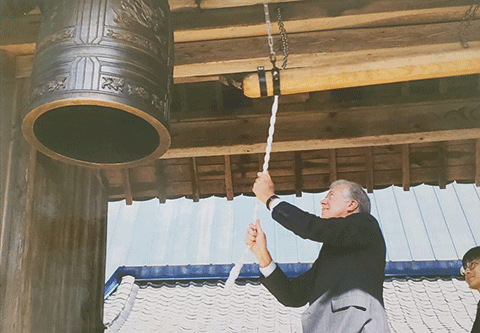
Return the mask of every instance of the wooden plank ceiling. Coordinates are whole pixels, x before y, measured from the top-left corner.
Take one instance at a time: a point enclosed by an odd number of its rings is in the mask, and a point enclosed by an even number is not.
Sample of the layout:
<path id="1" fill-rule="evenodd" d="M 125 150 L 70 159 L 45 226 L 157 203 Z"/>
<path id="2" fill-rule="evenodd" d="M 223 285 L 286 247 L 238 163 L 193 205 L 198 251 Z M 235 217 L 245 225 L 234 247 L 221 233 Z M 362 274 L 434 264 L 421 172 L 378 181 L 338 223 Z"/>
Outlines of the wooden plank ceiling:
<path id="1" fill-rule="evenodd" d="M 473 1 L 420 0 L 320 1 L 270 1 L 274 45 L 280 67 L 282 58 L 281 44 L 275 11 L 280 7 L 289 42 L 288 67 L 280 73 L 282 93 L 277 118 L 270 170 L 279 192 L 301 195 L 302 191 L 324 191 L 333 179 L 347 178 L 358 182 L 370 190 L 396 184 L 407 190 L 413 185 L 423 183 L 436 184 L 443 188 L 451 181 L 480 183 L 480 12 L 467 15 Z M 272 97 L 260 98 L 256 66 L 271 69 L 262 1 L 172 0 L 175 45 L 174 96 L 171 112 L 171 147 L 157 163 L 127 170 L 96 170 L 97 176 L 109 190 L 111 200 L 143 200 L 156 197 L 162 202 L 170 198 L 185 196 L 197 201 L 203 197 L 215 195 L 231 198 L 242 193 L 249 193 L 257 171 L 261 170 L 269 122 Z M 17 78 L 24 78 L 30 75 L 40 17 L 37 9 L 22 17 L 2 16 L 0 48 L 16 55 Z"/>

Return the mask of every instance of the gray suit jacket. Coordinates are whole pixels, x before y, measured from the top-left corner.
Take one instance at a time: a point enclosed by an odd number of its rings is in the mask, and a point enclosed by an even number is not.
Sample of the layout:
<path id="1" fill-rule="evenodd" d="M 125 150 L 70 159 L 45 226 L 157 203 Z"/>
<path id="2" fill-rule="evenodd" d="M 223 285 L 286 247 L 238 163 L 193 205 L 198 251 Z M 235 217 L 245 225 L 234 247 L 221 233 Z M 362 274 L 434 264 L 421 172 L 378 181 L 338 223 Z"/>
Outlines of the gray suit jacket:
<path id="1" fill-rule="evenodd" d="M 302 328 L 305 333 L 325 333 L 329 332 L 336 333 L 385 333 L 390 332 L 386 315 L 383 307 L 378 300 L 361 290 L 350 290 L 344 294 L 331 298 L 328 293 L 323 295 L 312 304 L 308 308 L 302 315 Z"/>

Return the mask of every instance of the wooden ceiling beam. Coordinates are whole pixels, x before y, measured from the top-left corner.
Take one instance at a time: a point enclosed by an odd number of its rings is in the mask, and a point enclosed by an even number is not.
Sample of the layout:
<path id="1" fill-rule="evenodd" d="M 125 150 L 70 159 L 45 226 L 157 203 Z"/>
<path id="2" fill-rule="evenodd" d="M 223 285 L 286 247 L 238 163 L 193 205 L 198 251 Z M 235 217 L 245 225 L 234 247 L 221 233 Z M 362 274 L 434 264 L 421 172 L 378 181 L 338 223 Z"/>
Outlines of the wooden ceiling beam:
<path id="1" fill-rule="evenodd" d="M 392 59 L 410 57 L 417 55 L 441 54 L 445 52 L 462 50 L 458 36 L 459 22 L 405 26 L 378 27 L 361 29 L 350 29 L 309 32 L 298 34 L 289 35 L 289 46 L 290 50 L 288 68 L 317 67 L 323 66 L 327 69 L 333 66 L 377 61 L 385 59 Z M 201 63 L 203 68 L 197 68 L 194 72 L 198 75 L 212 75 L 222 73 L 255 72 L 257 66 L 271 67 L 265 48 L 267 42 L 265 36 L 236 39 L 216 40 L 185 43 L 175 43 L 175 77 L 191 76 L 192 67 Z M 473 21 L 469 27 L 466 39 L 471 43 L 480 40 L 480 21 Z M 444 46 L 450 44 L 450 50 Z"/>
<path id="2" fill-rule="evenodd" d="M 479 106 L 480 99 L 476 98 L 471 100 L 443 101 L 359 107 L 349 110 L 332 110 L 328 113 L 315 111 L 307 112 L 290 112 L 283 110 L 277 114 L 275 139 L 272 145 L 272 152 L 302 151 L 309 150 L 393 145 L 451 140 L 476 139 L 480 137 L 480 120 L 475 113 Z M 269 114 L 251 116 L 238 116 L 234 118 L 220 118 L 172 122 L 170 129 L 172 144 L 170 148 L 161 158 L 181 158 L 197 156 L 215 156 L 245 154 L 263 154 L 265 147 L 265 133 L 269 126 Z"/>
<path id="3" fill-rule="evenodd" d="M 474 47 L 467 50 L 459 49 L 458 45 L 449 45 L 457 50 L 440 54 L 436 52 L 429 54 L 414 55 L 410 56 L 403 52 L 391 57 L 387 55 L 381 60 L 345 65 L 335 65 L 328 68 L 318 67 L 287 69 L 280 72 L 280 90 L 282 95 L 294 94 L 317 91 L 400 82 L 474 74 L 480 73 L 480 44 L 476 42 Z M 258 74 L 254 73 L 245 77 L 243 81 L 243 90 L 246 97 L 256 98 L 260 97 L 260 90 Z M 273 96 L 272 72 L 266 72 L 267 94 Z"/>
<path id="4" fill-rule="evenodd" d="M 401 24 L 406 25 L 436 23 L 458 21 L 462 19 L 469 6 L 453 6 L 447 7 L 407 10 L 401 10 L 365 13 L 354 15 L 347 15 L 332 17 L 319 17 L 290 20 L 283 21 L 286 30 L 289 35 L 307 32 L 346 29 L 353 29 L 377 27 L 387 27 Z M 265 22 L 260 22 L 255 24 L 209 27 L 193 29 L 179 29 L 174 31 L 174 39 L 176 43 L 181 43 L 206 40 L 214 40 L 263 36 L 267 35 Z M 279 35 L 278 24 L 272 24 L 271 29 L 273 35 Z"/>

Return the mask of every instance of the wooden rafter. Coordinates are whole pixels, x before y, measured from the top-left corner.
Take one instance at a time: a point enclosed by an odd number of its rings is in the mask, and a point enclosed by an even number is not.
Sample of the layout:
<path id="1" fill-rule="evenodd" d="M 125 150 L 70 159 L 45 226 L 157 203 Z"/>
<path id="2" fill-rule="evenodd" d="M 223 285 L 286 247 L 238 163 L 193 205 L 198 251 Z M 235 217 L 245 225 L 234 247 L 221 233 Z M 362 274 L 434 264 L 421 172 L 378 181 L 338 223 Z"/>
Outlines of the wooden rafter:
<path id="1" fill-rule="evenodd" d="M 476 186 L 480 187 L 480 139 L 476 139 L 475 144 L 475 182 Z"/>
<path id="2" fill-rule="evenodd" d="M 262 150 L 257 154 L 258 162 L 258 171 L 263 171 L 263 167 L 265 154 L 264 154 Z M 262 145 L 264 145 L 263 142 Z"/>
<path id="3" fill-rule="evenodd" d="M 365 151 L 365 168 L 366 186 L 368 193 L 372 193 L 374 188 L 373 167 L 374 162 L 373 159 L 373 154 L 372 147 L 366 147 L 364 151 Z"/>
<path id="4" fill-rule="evenodd" d="M 191 184 L 193 200 L 194 202 L 198 202 L 200 198 L 199 185 L 198 181 L 197 164 L 196 159 L 197 158 L 194 157 L 190 158 L 190 170 Z"/>
<path id="5" fill-rule="evenodd" d="M 303 173 L 302 175 L 303 169 L 302 155 L 301 151 L 296 151 L 294 154 L 294 164 L 295 168 L 294 172 L 295 176 L 295 193 L 297 197 L 301 197 L 302 196 L 303 186 Z"/>
<path id="6" fill-rule="evenodd" d="M 165 188 L 165 178 L 163 170 L 163 164 L 162 160 L 158 160 L 155 164 L 155 168 L 156 186 L 158 190 L 157 196 L 159 200 L 160 203 L 165 203 L 166 201 Z"/>
<path id="7" fill-rule="evenodd" d="M 229 155 L 225 155 L 224 160 L 225 158 L 225 188 L 227 200 L 233 200 L 234 196 L 233 183 L 232 173 L 231 166 L 231 159 Z"/>
<path id="8" fill-rule="evenodd" d="M 446 179 L 447 154 L 447 150 L 446 143 L 444 142 L 440 142 L 438 143 L 437 152 L 437 159 L 438 185 L 441 189 L 445 189 L 446 187 L 446 183 L 447 183 Z"/>
<path id="9" fill-rule="evenodd" d="M 410 188 L 410 151 L 409 146 L 408 144 L 404 144 L 403 146 L 402 144 L 402 182 L 403 190 L 407 192 Z"/>
<path id="10" fill-rule="evenodd" d="M 475 147 L 476 140 L 448 141 L 449 162 L 446 167 L 447 183 L 454 181 L 474 183 L 476 174 Z M 375 163 L 374 174 L 374 188 L 382 188 L 393 184 L 402 186 L 404 179 L 401 171 L 402 157 L 402 146 L 374 147 L 373 154 Z M 410 144 L 410 186 L 423 183 L 438 184 L 437 169 L 437 143 Z M 323 149 L 316 151 L 302 151 L 302 158 L 304 162 L 303 179 L 303 191 L 318 192 L 327 190 L 331 182 L 329 178 L 328 151 Z M 185 196 L 191 197 L 192 191 L 189 162 L 191 158 L 174 160 L 164 161 L 165 178 L 169 180 L 166 191 L 167 199 Z M 199 191 L 203 196 L 216 195 L 225 196 L 224 156 L 212 158 L 202 158 L 201 173 L 205 180 L 199 182 Z M 354 181 L 365 186 L 365 154 L 363 149 L 353 148 L 337 149 L 338 163 L 338 177 Z M 276 158 L 271 162 L 271 174 L 274 180 L 278 192 L 295 194 L 295 182 L 293 168 L 293 161 L 294 153 L 275 153 Z M 230 159 L 240 166 L 232 170 L 235 194 L 251 194 L 252 186 L 258 170 L 256 156 L 240 155 Z M 132 184 L 132 191 L 137 201 L 158 196 L 158 189 L 154 183 L 138 182 Z M 109 195 L 112 200 L 119 200 L 125 197 L 122 181 L 121 177 L 113 177 L 110 183 Z M 144 171 L 140 170 L 132 175 L 132 179 L 139 179 Z M 107 174 L 114 176 L 112 172 Z"/>
<path id="11" fill-rule="evenodd" d="M 336 150 L 334 149 L 330 149 L 329 152 L 329 167 L 330 183 L 332 183 L 338 179 L 337 168 L 337 161 Z"/>
<path id="12" fill-rule="evenodd" d="M 123 169 L 122 171 L 124 184 L 125 196 L 126 204 L 128 205 L 132 205 L 133 201 L 133 197 L 131 187 L 130 174 L 130 170 L 128 169 Z"/>

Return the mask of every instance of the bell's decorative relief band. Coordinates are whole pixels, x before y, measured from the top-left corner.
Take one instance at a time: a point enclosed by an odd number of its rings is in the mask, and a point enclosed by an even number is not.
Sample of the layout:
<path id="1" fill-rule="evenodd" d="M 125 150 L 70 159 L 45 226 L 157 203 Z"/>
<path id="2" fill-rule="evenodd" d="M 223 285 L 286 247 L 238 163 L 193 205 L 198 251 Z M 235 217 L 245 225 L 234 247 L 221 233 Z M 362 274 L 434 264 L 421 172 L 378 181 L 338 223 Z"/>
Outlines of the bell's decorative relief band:
<path id="1" fill-rule="evenodd" d="M 105 37 L 107 37 L 121 41 L 127 42 L 138 46 L 149 51 L 153 51 L 156 56 L 161 56 L 164 60 L 166 57 L 166 52 L 160 52 L 158 48 L 150 41 L 146 38 L 140 36 L 126 31 L 122 31 L 122 32 L 114 30 L 108 27 L 105 32 Z"/>
<path id="2" fill-rule="evenodd" d="M 107 77 L 102 77 L 102 78 L 104 81 L 101 86 L 102 89 L 107 89 L 105 88 L 111 89 L 122 92 L 125 84 L 125 79 L 121 78 Z"/>
<path id="3" fill-rule="evenodd" d="M 59 78 L 49 81 L 45 84 L 37 87 L 33 90 L 29 99 L 29 100 L 33 100 L 35 98 L 43 95 L 44 93 L 49 92 L 54 92 L 60 90 L 65 90 L 66 88 L 67 77 L 59 77 Z"/>
<path id="4" fill-rule="evenodd" d="M 75 28 L 71 27 L 73 28 L 68 28 L 48 36 L 39 43 L 36 45 L 37 49 L 40 49 L 44 47 L 44 46 L 48 46 L 49 44 L 60 43 L 71 39 L 74 38 L 75 32 Z"/>

